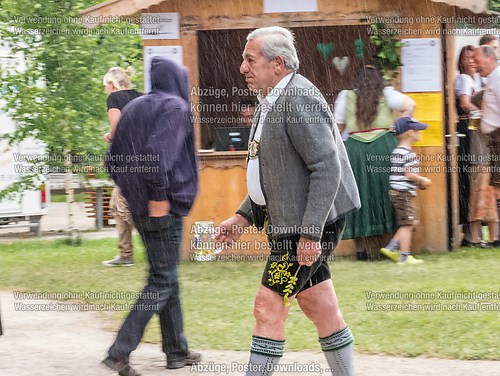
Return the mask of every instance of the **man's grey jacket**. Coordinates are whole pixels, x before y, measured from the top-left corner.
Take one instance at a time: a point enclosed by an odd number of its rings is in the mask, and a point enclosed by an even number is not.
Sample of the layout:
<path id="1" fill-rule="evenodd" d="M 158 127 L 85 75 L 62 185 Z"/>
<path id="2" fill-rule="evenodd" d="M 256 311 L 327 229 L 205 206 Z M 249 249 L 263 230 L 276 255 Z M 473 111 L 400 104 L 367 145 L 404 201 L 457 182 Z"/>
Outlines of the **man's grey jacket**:
<path id="1" fill-rule="evenodd" d="M 265 198 L 268 220 L 267 235 L 273 238 L 299 234 L 312 240 L 320 240 L 324 226 L 344 217 L 361 206 L 357 187 L 343 142 L 335 123 L 333 115 L 320 91 L 307 78 L 295 73 L 291 80 L 275 103 L 268 112 L 260 139 L 259 161 L 261 186 Z M 252 205 L 248 195 L 237 212 L 253 223 Z M 256 126 L 254 123 L 249 137 L 252 141 Z M 259 109 L 254 119 L 259 119 Z"/>

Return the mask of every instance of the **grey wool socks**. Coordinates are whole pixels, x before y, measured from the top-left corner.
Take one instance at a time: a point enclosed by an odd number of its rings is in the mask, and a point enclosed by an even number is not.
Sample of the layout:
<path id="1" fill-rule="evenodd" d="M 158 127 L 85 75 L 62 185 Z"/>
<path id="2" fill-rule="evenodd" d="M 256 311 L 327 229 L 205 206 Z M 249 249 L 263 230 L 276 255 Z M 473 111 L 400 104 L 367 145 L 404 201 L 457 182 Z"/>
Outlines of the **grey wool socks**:
<path id="1" fill-rule="evenodd" d="M 285 341 L 280 341 L 256 336 L 252 336 L 251 352 L 246 376 L 272 376 L 275 367 L 279 362 L 284 353 Z"/>
<path id="2" fill-rule="evenodd" d="M 333 376 L 354 376 L 353 355 L 353 336 L 348 326 L 340 331 L 324 338 L 319 338 L 319 342 L 329 365 Z"/>

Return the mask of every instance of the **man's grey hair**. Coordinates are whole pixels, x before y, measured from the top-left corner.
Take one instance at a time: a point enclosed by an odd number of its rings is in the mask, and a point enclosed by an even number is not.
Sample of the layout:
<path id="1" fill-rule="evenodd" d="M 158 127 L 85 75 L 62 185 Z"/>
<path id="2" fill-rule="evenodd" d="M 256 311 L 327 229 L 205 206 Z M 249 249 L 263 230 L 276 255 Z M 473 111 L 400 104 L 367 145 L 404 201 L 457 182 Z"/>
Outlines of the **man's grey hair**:
<path id="1" fill-rule="evenodd" d="M 483 50 L 482 51 L 483 55 L 487 58 L 492 58 L 492 57 L 496 59 L 496 55 L 495 51 L 493 47 L 489 45 L 483 45 L 479 47 Z"/>
<path id="2" fill-rule="evenodd" d="M 299 67 L 299 61 L 294 43 L 295 39 L 291 31 L 282 27 L 275 26 L 271 27 L 266 27 L 257 29 L 248 34 L 247 41 L 252 41 L 258 38 L 262 39 L 261 50 L 262 55 L 269 61 L 273 60 L 275 57 L 280 56 L 284 59 L 285 67 L 292 70 L 297 71 Z"/>

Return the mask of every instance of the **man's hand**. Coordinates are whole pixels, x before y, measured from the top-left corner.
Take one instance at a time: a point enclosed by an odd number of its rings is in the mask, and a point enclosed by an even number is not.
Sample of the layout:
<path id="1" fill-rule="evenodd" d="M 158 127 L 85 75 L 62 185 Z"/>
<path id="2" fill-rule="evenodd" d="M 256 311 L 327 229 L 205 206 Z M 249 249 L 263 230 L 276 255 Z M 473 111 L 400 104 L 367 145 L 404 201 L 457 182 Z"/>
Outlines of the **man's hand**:
<path id="1" fill-rule="evenodd" d="M 217 229 L 216 234 L 216 241 L 227 244 L 230 248 L 237 240 L 239 240 L 244 228 L 250 225 L 247 219 L 240 215 L 237 214 L 222 222 Z"/>
<path id="2" fill-rule="evenodd" d="M 297 247 L 297 256 L 299 265 L 304 265 L 308 267 L 310 266 L 320 257 L 322 250 L 320 241 L 313 240 L 302 237 L 300 237 Z"/>
<path id="3" fill-rule="evenodd" d="M 170 211 L 170 205 L 169 201 L 165 200 L 166 201 L 149 201 L 148 204 L 148 213 L 149 217 L 162 217 L 168 215 Z"/>

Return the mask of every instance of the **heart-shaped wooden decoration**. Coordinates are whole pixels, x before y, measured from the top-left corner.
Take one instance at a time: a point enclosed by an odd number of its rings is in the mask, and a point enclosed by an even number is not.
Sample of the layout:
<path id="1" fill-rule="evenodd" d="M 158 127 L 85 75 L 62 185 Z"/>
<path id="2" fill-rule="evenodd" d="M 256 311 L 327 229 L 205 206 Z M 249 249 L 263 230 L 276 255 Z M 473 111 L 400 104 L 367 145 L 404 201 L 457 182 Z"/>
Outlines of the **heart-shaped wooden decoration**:
<path id="1" fill-rule="evenodd" d="M 319 43 L 316 45 L 316 49 L 318 50 L 323 57 L 324 60 L 327 60 L 334 50 L 334 43 L 330 42 L 331 43 Z"/>
<path id="2" fill-rule="evenodd" d="M 342 58 L 337 56 L 333 58 L 332 62 L 335 67 L 341 75 L 344 75 L 350 60 L 348 56 L 343 56 Z"/>

